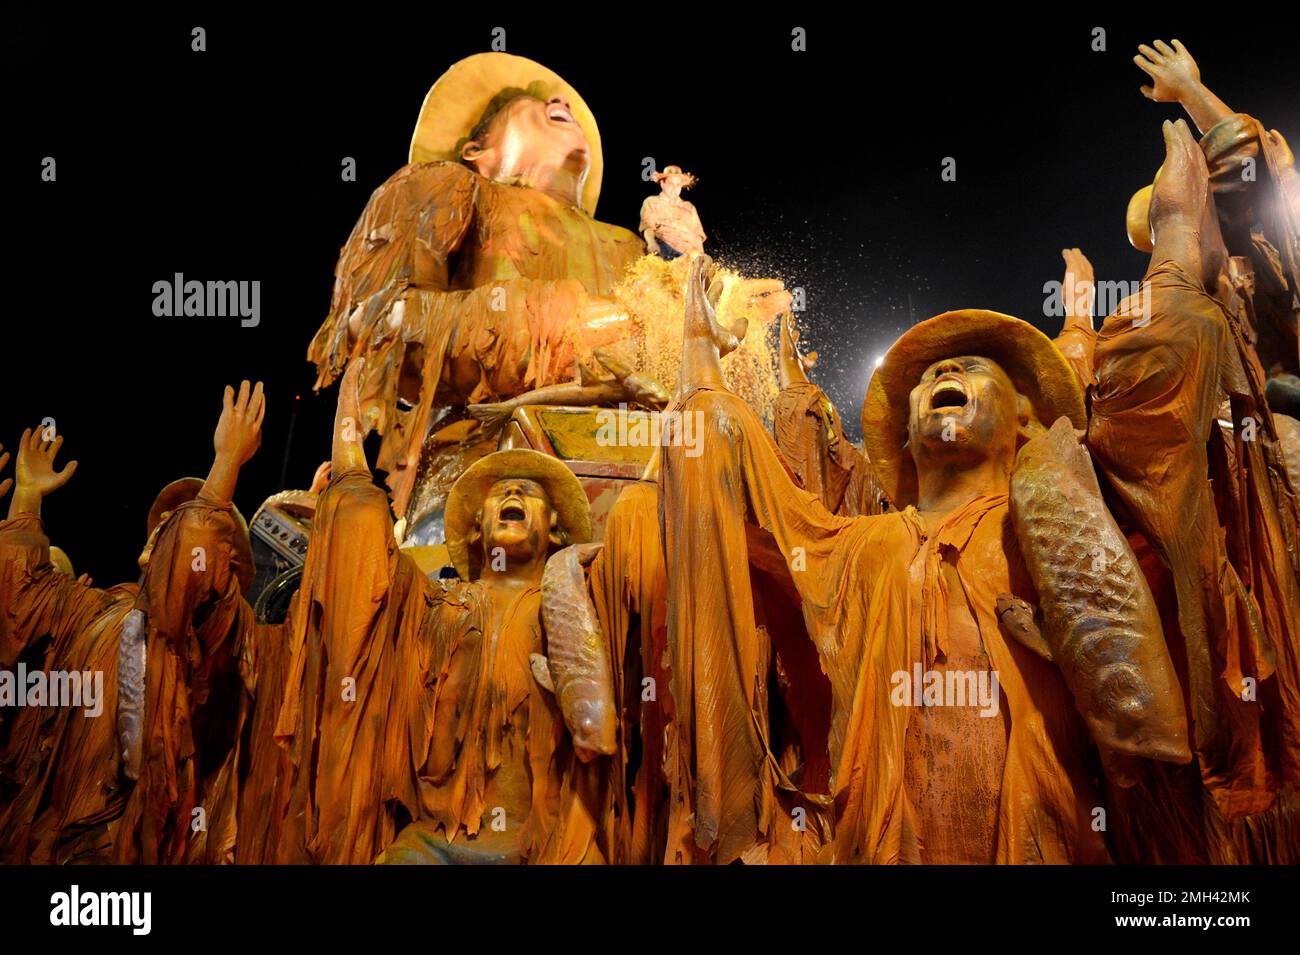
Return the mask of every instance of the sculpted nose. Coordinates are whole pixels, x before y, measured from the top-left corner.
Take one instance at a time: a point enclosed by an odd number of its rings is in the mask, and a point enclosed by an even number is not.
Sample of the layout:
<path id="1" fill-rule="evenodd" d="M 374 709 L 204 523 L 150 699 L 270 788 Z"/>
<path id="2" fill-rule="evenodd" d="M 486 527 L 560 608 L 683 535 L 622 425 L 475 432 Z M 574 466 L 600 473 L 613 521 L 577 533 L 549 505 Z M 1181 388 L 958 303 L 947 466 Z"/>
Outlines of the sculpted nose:
<path id="1" fill-rule="evenodd" d="M 964 371 L 963 367 L 956 361 L 951 359 L 942 361 L 935 366 L 935 377 L 950 373 L 960 373 Z"/>

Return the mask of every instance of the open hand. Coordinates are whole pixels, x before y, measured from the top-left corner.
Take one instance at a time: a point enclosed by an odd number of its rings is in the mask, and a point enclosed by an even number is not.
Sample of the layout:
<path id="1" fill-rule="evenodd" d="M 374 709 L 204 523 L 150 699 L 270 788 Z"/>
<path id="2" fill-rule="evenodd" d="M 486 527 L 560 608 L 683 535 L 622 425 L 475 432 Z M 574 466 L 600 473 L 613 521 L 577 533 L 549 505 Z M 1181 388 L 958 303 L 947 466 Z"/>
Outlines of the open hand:
<path id="1" fill-rule="evenodd" d="M 19 494 L 44 497 L 66 484 L 75 472 L 77 465 L 75 460 L 68 463 L 60 470 L 55 471 L 54 460 L 63 443 L 63 436 L 59 435 L 51 441 L 42 441 L 43 429 L 25 429 L 19 446 L 15 474 Z"/>
<path id="2" fill-rule="evenodd" d="M 1165 121 L 1162 127 L 1166 149 L 1166 159 L 1153 186 L 1151 205 L 1151 220 L 1154 225 L 1177 216 L 1194 225 L 1199 225 L 1205 204 L 1210 201 L 1208 166 L 1203 152 L 1190 131 L 1185 121 L 1181 119 L 1175 122 Z"/>
<path id="3" fill-rule="evenodd" d="M 1069 248 L 1061 250 L 1065 263 L 1065 273 L 1062 291 L 1063 303 L 1067 319 L 1086 319 L 1091 322 L 1095 292 L 1095 280 L 1093 266 L 1079 248 Z"/>
<path id="4" fill-rule="evenodd" d="M 238 468 L 248 461 L 260 446 L 261 435 L 260 431 L 265 411 L 265 403 L 262 383 L 258 382 L 250 389 L 249 381 L 245 380 L 241 384 L 237 396 L 232 386 L 226 386 L 223 397 L 223 408 L 214 436 L 214 449 L 218 458 L 223 458 Z"/>
<path id="5" fill-rule="evenodd" d="M 1153 46 L 1139 45 L 1139 55 L 1134 57 L 1134 63 L 1154 80 L 1153 86 L 1141 86 L 1142 95 L 1156 102 L 1183 102 L 1201 86 L 1199 68 L 1190 54 L 1179 40 L 1174 39 L 1171 46 L 1161 40 L 1155 40 Z"/>

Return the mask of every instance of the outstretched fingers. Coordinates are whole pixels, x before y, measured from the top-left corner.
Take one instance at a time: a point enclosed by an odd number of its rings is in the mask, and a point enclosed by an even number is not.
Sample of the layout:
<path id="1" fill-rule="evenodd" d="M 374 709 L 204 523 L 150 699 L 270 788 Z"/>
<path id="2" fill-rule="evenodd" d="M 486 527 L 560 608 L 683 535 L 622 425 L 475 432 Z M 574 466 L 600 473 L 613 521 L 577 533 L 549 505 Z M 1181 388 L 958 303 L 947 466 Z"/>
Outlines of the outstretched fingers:
<path id="1" fill-rule="evenodd" d="M 254 420 L 254 427 L 260 431 L 265 414 L 266 404 L 263 383 L 259 380 L 255 386 L 251 401 L 252 406 L 251 410 Z"/>
<path id="2" fill-rule="evenodd" d="M 51 489 L 56 490 L 66 484 L 74 474 L 77 468 L 78 464 L 77 460 L 72 460 L 65 465 L 63 469 L 54 473 L 54 482 Z"/>

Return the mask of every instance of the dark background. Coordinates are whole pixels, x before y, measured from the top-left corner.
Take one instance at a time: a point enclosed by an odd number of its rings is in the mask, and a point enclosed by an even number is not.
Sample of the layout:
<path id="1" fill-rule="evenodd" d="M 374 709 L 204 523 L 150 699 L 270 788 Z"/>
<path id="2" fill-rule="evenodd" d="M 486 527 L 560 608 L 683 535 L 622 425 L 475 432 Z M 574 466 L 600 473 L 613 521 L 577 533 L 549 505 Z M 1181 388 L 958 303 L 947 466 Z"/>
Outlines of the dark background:
<path id="1" fill-rule="evenodd" d="M 596 14 L 567 7 L 535 19 L 500 13 L 454 20 L 405 8 L 363 6 L 345 18 L 336 9 L 283 22 L 210 16 L 0 21 L 5 103 L 0 151 L 7 225 L 3 358 L 0 362 L 0 441 L 12 450 L 23 427 L 52 416 L 80 470 L 44 507 L 47 531 L 100 586 L 135 578 L 147 510 L 158 488 L 176 476 L 207 474 L 223 384 L 264 379 L 269 399 L 261 451 L 242 474 L 236 501 L 248 516 L 279 484 L 288 446 L 288 485 L 305 487 L 328 450 L 334 391 L 315 397 L 306 345 L 328 310 L 335 259 L 370 192 L 404 163 L 412 127 L 427 88 L 452 61 L 489 48 L 493 26 L 507 30 L 507 50 L 547 64 L 582 93 L 600 124 L 606 166 L 598 218 L 634 229 L 648 185 L 640 179 L 643 157 L 680 165 L 702 177 L 693 193 L 716 257 L 752 275 L 774 274 L 806 290 L 805 343 L 823 355 L 816 374 L 853 430 L 873 360 L 912 322 L 951 308 L 981 306 L 1017 314 L 1055 335 L 1060 321 L 1044 317 L 1044 283 L 1062 278 L 1061 247 L 1079 245 L 1092 260 L 1099 280 L 1135 280 L 1146 263 L 1124 238 L 1124 205 L 1164 158 L 1158 122 L 1180 112 L 1139 95 L 1146 78 L 1131 62 L 1139 42 L 1179 37 L 1197 58 L 1206 83 L 1229 104 L 1300 142 L 1293 41 L 1257 19 L 1178 16 L 1136 26 L 1103 14 L 1065 22 L 920 13 L 912 22 L 758 13 L 712 20 L 689 10 L 612 4 Z M 154 318 L 152 284 L 176 272 L 198 280 L 261 280 L 261 325 L 243 329 L 237 318 Z M 791 52 L 790 31 L 807 27 L 808 52 Z M 207 28 L 207 52 L 190 51 L 193 26 Z M 340 181 L 341 160 L 357 159 L 357 182 Z M 1092 27 L 1106 28 L 1107 52 L 1091 51 Z M 39 178 L 45 155 L 57 160 L 57 182 Z M 941 161 L 957 161 L 957 182 L 940 181 Z"/>

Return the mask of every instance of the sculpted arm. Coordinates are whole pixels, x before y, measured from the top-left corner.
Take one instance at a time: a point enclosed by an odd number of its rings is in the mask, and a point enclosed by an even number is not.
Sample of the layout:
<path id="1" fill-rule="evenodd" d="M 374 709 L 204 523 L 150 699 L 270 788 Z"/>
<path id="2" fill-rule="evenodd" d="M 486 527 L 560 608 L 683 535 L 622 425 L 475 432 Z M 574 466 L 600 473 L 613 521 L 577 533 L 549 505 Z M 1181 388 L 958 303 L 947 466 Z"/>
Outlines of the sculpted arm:
<path id="1" fill-rule="evenodd" d="M 1178 102 L 1183 108 L 1203 135 L 1220 121 L 1232 115 L 1232 110 L 1201 82 L 1198 66 L 1181 41 L 1174 39 L 1171 45 L 1156 39 L 1152 45 L 1139 45 L 1139 55 L 1134 57 L 1134 63 L 1153 79 L 1152 85 L 1141 87 L 1143 95 L 1156 102 Z"/>
<path id="2" fill-rule="evenodd" d="M 103 593 L 55 571 L 50 561 L 49 541 L 44 535 L 39 515 L 42 497 L 65 484 L 77 467 L 73 461 L 56 472 L 53 463 L 63 440 L 43 441 L 40 429 L 25 431 L 19 443 L 15 479 L 0 480 L 0 495 L 14 487 L 8 518 L 0 524 L 0 668 L 9 668 L 32 642 L 48 634 L 57 637 L 73 633 L 85 625 L 103 604 Z M 0 470 L 11 457 L 0 448 Z"/>
<path id="3" fill-rule="evenodd" d="M 657 239 L 654 222 L 654 206 L 653 197 L 647 197 L 643 202 L 640 215 L 640 230 L 646 244 L 647 250 L 650 254 L 658 254 Z"/>
<path id="4" fill-rule="evenodd" d="M 1154 244 L 1151 262 L 1153 267 L 1168 260 L 1177 263 L 1189 276 L 1206 278 L 1206 272 L 1212 268 L 1216 244 L 1220 253 L 1222 244 L 1210 189 L 1208 168 L 1205 157 L 1183 119 L 1173 123 L 1165 121 L 1162 128 L 1166 147 L 1166 157 L 1162 173 L 1154 184 L 1150 215 Z"/>

